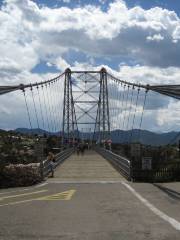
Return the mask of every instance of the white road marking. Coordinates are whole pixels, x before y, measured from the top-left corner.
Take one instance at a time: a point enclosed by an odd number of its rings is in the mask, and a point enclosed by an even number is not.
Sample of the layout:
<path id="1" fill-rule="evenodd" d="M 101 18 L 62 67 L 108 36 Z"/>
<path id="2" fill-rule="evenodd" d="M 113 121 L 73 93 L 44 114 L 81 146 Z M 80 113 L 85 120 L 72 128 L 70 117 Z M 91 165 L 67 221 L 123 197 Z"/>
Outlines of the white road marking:
<path id="1" fill-rule="evenodd" d="M 146 199 L 143 197 L 133 188 L 128 184 L 126 182 L 122 182 L 122 186 L 123 185 L 132 193 L 147 207 L 155 214 L 165 221 L 169 223 L 172 227 L 179 231 L 180 231 L 180 222 L 179 222 L 173 218 L 168 216 L 168 215 L 163 212 L 157 208 Z"/>
<path id="2" fill-rule="evenodd" d="M 0 195 L 3 195 L 11 193 L 23 192 L 24 191 L 30 190 L 31 189 L 26 189 L 28 188 L 24 189 L 13 191 L 6 191 L 8 192 L 4 191 L 6 192 L 1 192 Z"/>
<path id="3" fill-rule="evenodd" d="M 39 191 L 27 193 L 20 194 L 16 195 L 6 196 L 0 197 L 0 201 L 4 200 L 5 199 L 14 198 L 18 197 L 31 195 L 38 194 L 43 192 L 47 192 L 49 190 L 42 190 L 40 191 Z"/>
<path id="4" fill-rule="evenodd" d="M 16 193 L 26 191 L 31 190 L 35 188 L 39 188 L 44 186 L 48 184 L 49 183 L 41 183 L 43 184 L 34 185 L 36 186 L 31 186 L 27 188 L 17 190 L 9 191 L 0 192 L 0 195 L 3 195 L 12 193 Z"/>
<path id="5" fill-rule="evenodd" d="M 116 180 L 114 181 L 64 181 L 58 180 L 60 181 L 56 180 L 58 181 L 55 180 L 51 180 L 53 181 L 49 181 L 49 183 L 62 184 L 109 184 L 118 183 L 122 183 L 123 181 Z"/>
<path id="6" fill-rule="evenodd" d="M 48 184 L 49 183 L 43 183 L 41 184 L 39 184 L 35 186 L 33 187 L 36 188 L 42 187 Z"/>
<path id="7" fill-rule="evenodd" d="M 15 205 L 23 203 L 35 201 L 37 199 L 27 199 L 29 200 L 25 200 L 14 202 L 2 204 L 1 203 L 0 207 L 12 205 Z"/>

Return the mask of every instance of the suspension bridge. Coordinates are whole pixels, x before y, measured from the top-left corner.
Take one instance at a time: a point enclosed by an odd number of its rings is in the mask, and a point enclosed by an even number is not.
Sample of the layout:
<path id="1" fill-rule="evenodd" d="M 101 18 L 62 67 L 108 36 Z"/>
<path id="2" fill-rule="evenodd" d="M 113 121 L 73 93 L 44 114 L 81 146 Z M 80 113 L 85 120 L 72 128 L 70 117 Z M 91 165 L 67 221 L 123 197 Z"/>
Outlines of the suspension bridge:
<path id="1" fill-rule="evenodd" d="M 9 129 L 8 123 L 13 123 L 14 119 L 20 119 L 14 125 L 21 134 L 16 136 L 13 131 L 5 140 L 14 163 L 16 155 L 22 155 L 22 146 L 30 144 L 29 150 L 36 155 L 30 154 L 26 163 L 36 161 L 42 180 L 46 180 L 40 184 L 24 188 L 0 189 L 0 210 L 1 214 L 0 223 L 0 239 L 7 239 L 105 239 L 179 239 L 180 223 L 180 218 L 178 209 L 180 196 L 179 184 L 175 181 L 180 180 L 179 151 L 177 147 L 180 134 L 176 133 L 169 139 L 164 139 L 165 146 L 172 146 L 174 155 L 167 155 L 166 147 L 156 145 L 157 141 L 157 135 L 153 135 L 152 146 L 144 141 L 143 132 L 147 127 L 146 120 L 151 109 L 150 104 L 152 100 L 161 102 L 167 99 L 176 104 L 180 99 L 180 85 L 145 85 L 120 79 L 103 68 L 98 71 L 76 71 L 69 69 L 55 78 L 44 81 L 10 86 L 0 86 L 0 96 L 6 107 L 11 107 L 12 112 L 9 116 L 9 122 L 1 116 L 1 128 Z M 53 165 L 55 169 L 54 177 L 50 179 L 51 165 L 47 157 L 49 151 L 54 151 L 55 161 Z M 7 152 L 1 154 L 7 164 L 9 157 Z M 21 176 L 27 174 L 23 171 L 19 172 Z M 15 149 L 16 144 L 21 150 Z M 155 182 L 168 182 L 159 184 Z M 84 151 L 79 151 L 82 146 Z M 12 183 L 17 179 L 13 179 Z"/>
<path id="2" fill-rule="evenodd" d="M 0 93 L 1 97 L 5 97 L 9 94 L 20 95 L 20 101 L 24 103 L 24 116 L 21 116 L 21 120 L 27 119 L 31 135 L 35 128 L 38 135 L 42 135 L 42 130 L 48 135 L 54 135 L 59 136 L 59 152 L 57 155 L 57 166 L 74 152 L 80 143 L 82 143 L 109 161 L 123 176 L 129 180 L 146 181 L 157 181 L 162 179 L 175 180 L 179 177 L 179 163 L 175 164 L 169 169 L 161 164 L 160 170 L 154 172 L 152 165 L 153 157 L 150 150 L 143 146 L 143 141 L 141 136 L 144 112 L 150 110 L 145 108 L 148 104 L 148 100 L 151 101 L 155 93 L 164 98 L 170 98 L 174 101 L 179 101 L 180 97 L 180 85 L 145 85 L 137 83 L 125 81 L 109 73 L 104 67 L 99 71 L 73 71 L 67 68 L 64 73 L 52 79 L 40 82 L 25 84 L 21 84 L 14 86 L 0 86 Z M 50 169 L 48 164 L 42 164 L 44 169 L 43 171 L 45 176 L 49 173 Z M 171 141 L 171 143 L 176 143 L 179 136 L 178 133 Z M 39 158 L 43 163 L 43 153 Z M 142 170 L 142 161 L 146 162 Z M 156 150 L 156 158 L 160 157 Z M 92 157 L 97 159 L 97 156 Z M 92 161 L 92 164 L 96 163 Z"/>

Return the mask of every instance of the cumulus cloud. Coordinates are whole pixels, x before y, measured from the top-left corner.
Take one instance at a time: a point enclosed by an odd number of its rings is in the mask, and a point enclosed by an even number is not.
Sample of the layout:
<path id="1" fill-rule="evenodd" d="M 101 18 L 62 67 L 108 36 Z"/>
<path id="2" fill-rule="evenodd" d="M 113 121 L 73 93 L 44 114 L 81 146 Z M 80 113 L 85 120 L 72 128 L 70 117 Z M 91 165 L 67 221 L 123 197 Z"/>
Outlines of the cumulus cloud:
<path id="1" fill-rule="evenodd" d="M 70 67 L 70 65 L 66 60 L 61 57 L 59 57 L 57 58 L 52 60 L 52 61 L 47 63 L 48 66 L 57 66 L 55 67 L 63 72 L 65 69 Z"/>
<path id="2" fill-rule="evenodd" d="M 130 66 L 124 65 L 126 66 L 119 66 L 119 77 L 128 81 L 138 83 L 154 85 L 161 84 L 179 84 L 180 74 L 180 69 L 176 67 L 163 68 L 146 66 L 142 66 L 138 65 L 134 66 Z"/>
<path id="3" fill-rule="evenodd" d="M 40 7 L 35 2 L 28 0 L 21 1 L 19 0 L 5 0 L 0 12 L 0 23 L 1 33 L 0 38 L 1 42 L 0 47 L 2 62 L 4 55 L 12 61 L 16 61 L 19 66 L 23 69 L 30 70 L 39 63 L 42 59 L 48 61 L 50 57 L 56 58 L 72 49 L 78 50 L 94 57 L 102 57 L 107 56 L 112 57 L 116 56 L 123 57 L 125 56 L 141 64 L 146 65 L 165 67 L 174 66 L 179 66 L 180 62 L 180 57 L 179 53 L 180 49 L 180 20 L 175 12 L 157 7 L 145 10 L 139 6 L 131 8 L 128 8 L 123 0 L 117 0 L 109 4 L 108 11 L 103 11 L 99 6 L 88 5 L 71 9 L 67 7 L 51 8 L 44 6 Z"/>
<path id="4" fill-rule="evenodd" d="M 158 42 L 164 40 L 164 37 L 160 34 L 156 34 L 152 36 L 148 36 L 146 39 L 149 41 L 157 41 Z"/>

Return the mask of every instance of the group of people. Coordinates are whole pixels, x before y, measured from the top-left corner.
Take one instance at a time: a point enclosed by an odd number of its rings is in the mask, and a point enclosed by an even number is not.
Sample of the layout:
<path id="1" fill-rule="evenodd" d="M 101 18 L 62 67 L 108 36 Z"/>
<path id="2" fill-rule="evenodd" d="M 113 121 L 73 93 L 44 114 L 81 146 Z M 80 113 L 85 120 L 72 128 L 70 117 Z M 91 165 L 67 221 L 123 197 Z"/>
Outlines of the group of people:
<path id="1" fill-rule="evenodd" d="M 54 171 L 55 155 L 52 153 L 54 152 L 49 151 L 48 153 L 47 160 L 49 161 L 51 172 L 51 177 L 54 177 Z M 89 149 L 89 145 L 87 142 L 86 144 L 82 143 L 78 143 L 78 146 L 77 144 L 76 149 L 77 155 L 81 154 L 82 155 L 84 154 L 85 150 L 85 149 Z"/>
<path id="2" fill-rule="evenodd" d="M 83 143 L 79 143 L 81 144 L 78 144 L 76 148 L 77 152 L 77 154 L 78 156 L 80 152 L 83 156 L 85 149 L 85 145 Z"/>

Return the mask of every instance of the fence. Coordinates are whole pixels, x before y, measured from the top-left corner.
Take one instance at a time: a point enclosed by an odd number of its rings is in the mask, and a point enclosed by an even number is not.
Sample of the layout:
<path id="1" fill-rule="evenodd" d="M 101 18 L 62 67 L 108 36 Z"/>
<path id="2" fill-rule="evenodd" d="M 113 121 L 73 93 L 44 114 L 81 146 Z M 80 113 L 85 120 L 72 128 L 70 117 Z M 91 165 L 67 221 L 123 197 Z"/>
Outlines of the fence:
<path id="1" fill-rule="evenodd" d="M 134 181 L 147 182 L 162 182 L 175 181 L 179 181 L 180 179 L 180 163 L 173 163 L 165 162 L 163 166 L 160 166 L 154 169 L 148 170 L 144 170 L 133 167 L 131 173 L 131 177 Z"/>
<path id="2" fill-rule="evenodd" d="M 103 148 L 97 148 L 96 151 L 106 159 L 121 173 L 126 179 L 130 180 L 131 175 L 131 171 L 130 162 L 127 158 L 120 156 L 110 151 Z"/>
<path id="3" fill-rule="evenodd" d="M 161 182 L 176 181 L 180 181 L 180 162 L 166 161 L 168 162 L 161 162 L 161 164 L 152 165 L 152 169 L 143 169 L 142 166 L 142 160 L 140 156 L 138 160 L 138 161 L 134 159 L 128 160 L 127 158 L 114 153 L 111 151 L 101 148 L 97 148 L 96 151 L 111 163 L 126 179 L 138 182 Z"/>

